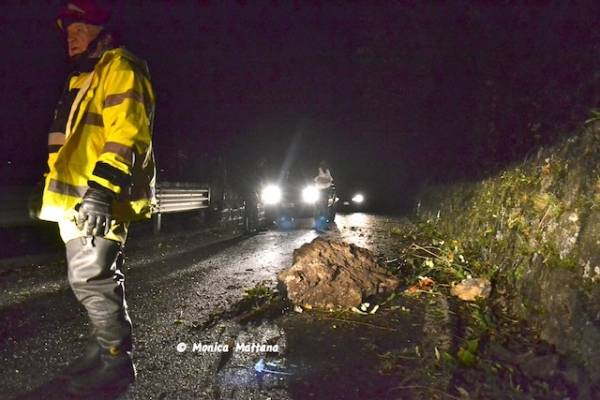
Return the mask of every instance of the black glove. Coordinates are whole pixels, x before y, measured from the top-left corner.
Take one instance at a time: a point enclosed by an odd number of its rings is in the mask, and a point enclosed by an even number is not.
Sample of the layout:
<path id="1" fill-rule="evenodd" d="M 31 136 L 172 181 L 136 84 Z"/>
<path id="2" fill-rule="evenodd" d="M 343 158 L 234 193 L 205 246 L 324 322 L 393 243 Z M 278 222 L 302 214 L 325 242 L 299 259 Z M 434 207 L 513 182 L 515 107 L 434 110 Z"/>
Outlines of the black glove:
<path id="1" fill-rule="evenodd" d="M 110 230 L 112 218 L 112 202 L 115 197 L 113 193 L 108 190 L 104 190 L 94 187 L 89 187 L 84 196 L 82 203 L 77 206 L 76 210 L 78 211 L 77 226 L 80 230 L 85 228 L 86 235 L 91 236 L 106 236 Z"/>

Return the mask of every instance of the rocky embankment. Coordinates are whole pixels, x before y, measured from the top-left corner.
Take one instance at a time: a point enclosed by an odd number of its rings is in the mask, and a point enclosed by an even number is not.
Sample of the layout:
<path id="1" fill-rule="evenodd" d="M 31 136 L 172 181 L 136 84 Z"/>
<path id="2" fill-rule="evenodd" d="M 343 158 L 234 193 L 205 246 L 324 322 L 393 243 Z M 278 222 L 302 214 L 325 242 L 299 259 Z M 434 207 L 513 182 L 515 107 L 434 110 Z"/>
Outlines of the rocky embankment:
<path id="1" fill-rule="evenodd" d="M 559 352 L 572 355 L 586 366 L 593 381 L 600 382 L 600 258 L 600 121 L 586 125 L 576 134 L 554 146 L 540 149 L 536 154 L 496 175 L 478 182 L 461 183 L 443 187 L 429 187 L 422 193 L 419 205 L 419 214 L 445 236 L 459 241 L 475 255 L 469 266 L 471 274 L 490 278 L 493 284 L 492 301 L 500 302 L 506 311 L 527 321 L 538 331 L 541 338 L 555 345 Z"/>

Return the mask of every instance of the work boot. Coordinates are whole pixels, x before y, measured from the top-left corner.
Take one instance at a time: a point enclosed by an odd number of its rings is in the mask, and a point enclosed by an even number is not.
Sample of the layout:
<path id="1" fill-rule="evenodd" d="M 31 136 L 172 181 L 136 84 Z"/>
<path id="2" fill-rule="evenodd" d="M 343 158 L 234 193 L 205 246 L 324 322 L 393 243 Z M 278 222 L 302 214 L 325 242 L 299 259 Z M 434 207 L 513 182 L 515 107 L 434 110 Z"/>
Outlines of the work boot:
<path id="1" fill-rule="evenodd" d="M 100 355 L 101 349 L 95 340 L 90 340 L 87 345 L 84 353 L 74 360 L 59 374 L 58 379 L 65 381 L 72 379 L 73 377 L 90 370 L 98 366 L 100 362 Z"/>
<path id="2" fill-rule="evenodd" d="M 68 393 L 75 396 L 84 397 L 99 397 L 103 395 L 115 395 L 124 392 L 135 381 L 135 372 L 131 357 L 129 352 L 119 350 L 118 348 L 112 348 L 109 350 L 101 349 L 97 365 L 86 371 L 72 376 L 67 387 Z"/>

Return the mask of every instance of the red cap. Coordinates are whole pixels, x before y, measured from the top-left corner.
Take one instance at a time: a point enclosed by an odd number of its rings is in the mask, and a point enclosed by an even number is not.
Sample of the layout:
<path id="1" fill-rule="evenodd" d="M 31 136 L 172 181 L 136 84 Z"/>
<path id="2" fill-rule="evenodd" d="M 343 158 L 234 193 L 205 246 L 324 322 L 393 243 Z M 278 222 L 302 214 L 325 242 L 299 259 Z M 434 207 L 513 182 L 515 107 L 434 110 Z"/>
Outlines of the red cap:
<path id="1" fill-rule="evenodd" d="M 106 24 L 110 18 L 111 14 L 110 10 L 100 5 L 97 1 L 91 0 L 71 0 L 66 3 L 57 16 L 57 24 L 60 30 L 65 30 L 68 25 L 74 22 L 81 22 L 93 25 L 101 26 Z"/>

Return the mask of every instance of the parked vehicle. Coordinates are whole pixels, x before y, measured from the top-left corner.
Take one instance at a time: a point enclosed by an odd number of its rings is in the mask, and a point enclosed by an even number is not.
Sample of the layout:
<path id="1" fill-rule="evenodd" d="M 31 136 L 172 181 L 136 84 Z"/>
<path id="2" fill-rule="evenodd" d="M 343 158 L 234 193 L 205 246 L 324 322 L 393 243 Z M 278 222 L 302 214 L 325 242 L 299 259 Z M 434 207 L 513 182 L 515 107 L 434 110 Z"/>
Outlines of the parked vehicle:
<path id="1" fill-rule="evenodd" d="M 311 175 L 307 173 L 296 173 L 295 175 L 285 174 L 283 178 L 277 181 L 268 182 L 262 187 L 260 199 L 264 207 L 267 219 L 279 225 L 288 224 L 297 218 L 308 217 L 317 217 L 322 214 L 327 220 L 327 222 L 334 222 L 336 215 L 336 209 L 338 201 L 336 194 L 335 184 L 326 190 L 318 190 L 314 184 Z M 327 196 L 326 202 L 321 196 Z"/>
<path id="2" fill-rule="evenodd" d="M 368 207 L 366 198 L 362 191 L 355 191 L 344 193 L 339 195 L 341 199 L 338 205 L 338 210 L 345 213 L 362 212 Z"/>

